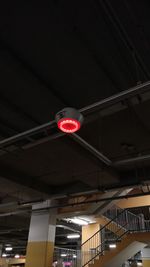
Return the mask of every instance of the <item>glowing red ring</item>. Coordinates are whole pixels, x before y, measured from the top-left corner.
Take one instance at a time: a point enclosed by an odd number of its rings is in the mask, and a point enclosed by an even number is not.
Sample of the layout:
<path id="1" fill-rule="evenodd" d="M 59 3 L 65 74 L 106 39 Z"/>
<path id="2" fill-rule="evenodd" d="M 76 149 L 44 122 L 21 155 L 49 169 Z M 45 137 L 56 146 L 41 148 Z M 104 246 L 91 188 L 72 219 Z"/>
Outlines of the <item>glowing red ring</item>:
<path id="1" fill-rule="evenodd" d="M 70 118 L 63 118 L 59 120 L 57 124 L 59 129 L 62 131 L 66 133 L 73 133 L 79 130 L 81 126 L 80 122 L 74 119 Z"/>

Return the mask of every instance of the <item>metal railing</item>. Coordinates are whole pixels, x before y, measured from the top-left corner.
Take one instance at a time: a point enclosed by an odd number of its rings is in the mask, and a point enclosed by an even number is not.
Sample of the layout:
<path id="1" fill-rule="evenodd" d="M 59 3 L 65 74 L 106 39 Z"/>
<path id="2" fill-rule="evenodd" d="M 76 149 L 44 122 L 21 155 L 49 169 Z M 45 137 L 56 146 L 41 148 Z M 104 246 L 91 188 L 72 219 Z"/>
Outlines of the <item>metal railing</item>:
<path id="1" fill-rule="evenodd" d="M 53 266 L 56 267 L 56 266 L 59 267 L 67 267 L 65 266 L 77 267 L 78 259 L 80 258 L 80 254 L 79 251 L 71 249 L 65 248 L 55 247 L 54 249 L 53 262 Z"/>
<path id="2" fill-rule="evenodd" d="M 99 259 L 100 255 L 104 255 L 105 251 L 110 249 L 112 247 L 116 246 L 116 243 L 121 241 L 122 239 L 127 233 L 140 232 L 150 231 L 150 213 L 149 215 L 149 219 L 145 220 L 144 215 L 142 214 L 138 215 L 134 214 L 127 210 L 123 210 L 115 207 L 113 210 L 108 211 L 103 215 L 109 219 L 109 222 L 93 235 L 86 241 L 82 244 L 81 249 L 81 260 L 82 258 L 81 266 L 83 267 L 94 262 L 95 259 Z"/>
<path id="3" fill-rule="evenodd" d="M 134 211 L 137 213 L 136 211 L 138 211 L 138 214 L 135 214 L 127 209 L 124 210 L 116 206 L 115 206 L 111 209 L 113 210 L 107 210 L 104 214 L 104 216 L 112 220 L 119 225 L 127 230 L 132 231 L 139 231 L 141 232 L 142 230 L 145 231 L 150 229 L 150 212 L 145 213 L 143 208 L 134 208 Z M 148 207 L 147 205 L 146 209 L 150 209 L 149 205 Z M 122 214 L 122 216 L 118 215 L 121 214 Z M 148 219 L 144 219 L 147 218 L 148 216 Z"/>

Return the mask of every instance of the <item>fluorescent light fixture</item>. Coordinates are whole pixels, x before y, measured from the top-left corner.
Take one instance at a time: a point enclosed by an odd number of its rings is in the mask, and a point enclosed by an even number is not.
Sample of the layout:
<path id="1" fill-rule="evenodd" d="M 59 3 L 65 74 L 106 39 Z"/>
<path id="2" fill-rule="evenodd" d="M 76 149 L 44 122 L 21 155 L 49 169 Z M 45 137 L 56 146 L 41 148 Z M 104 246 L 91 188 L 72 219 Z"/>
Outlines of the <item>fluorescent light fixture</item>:
<path id="1" fill-rule="evenodd" d="M 18 258 L 20 258 L 20 255 L 16 254 L 14 257 L 17 259 Z"/>
<path id="2" fill-rule="evenodd" d="M 142 262 L 137 262 L 137 266 L 143 266 Z"/>
<path id="3" fill-rule="evenodd" d="M 61 257 L 66 257 L 68 255 L 64 253 L 63 254 L 62 252 Z"/>
<path id="4" fill-rule="evenodd" d="M 71 234 L 67 235 L 67 238 L 70 239 L 76 239 L 80 237 L 80 235 L 78 234 Z"/>
<path id="5" fill-rule="evenodd" d="M 6 247 L 5 250 L 8 251 L 12 251 L 13 248 L 11 247 Z"/>
<path id="6" fill-rule="evenodd" d="M 3 252 L 2 257 L 7 257 L 7 254 L 4 253 Z"/>
<path id="7" fill-rule="evenodd" d="M 76 256 L 74 253 L 73 258 L 77 258 L 77 254 Z"/>
<path id="8" fill-rule="evenodd" d="M 109 244 L 109 248 L 116 248 L 116 244 Z"/>
<path id="9" fill-rule="evenodd" d="M 71 218 L 71 222 L 73 222 L 74 223 L 82 226 L 83 225 L 88 225 L 88 221 L 84 220 L 85 219 L 75 218 Z"/>

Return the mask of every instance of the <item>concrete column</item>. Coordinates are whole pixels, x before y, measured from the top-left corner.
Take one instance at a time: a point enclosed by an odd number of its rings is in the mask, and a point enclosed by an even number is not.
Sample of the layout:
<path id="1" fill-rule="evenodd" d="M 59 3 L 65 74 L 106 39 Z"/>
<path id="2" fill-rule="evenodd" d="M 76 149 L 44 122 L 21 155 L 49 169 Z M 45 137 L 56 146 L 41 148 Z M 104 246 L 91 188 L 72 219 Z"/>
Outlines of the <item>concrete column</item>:
<path id="1" fill-rule="evenodd" d="M 3 246 L 4 245 L 0 244 L 0 257 L 2 257 L 2 252 Z"/>
<path id="2" fill-rule="evenodd" d="M 35 212 L 35 209 L 40 208 L 40 205 L 37 205 L 33 207 L 33 212 L 31 218 L 29 234 L 28 241 L 26 258 L 26 262 L 25 267 L 51 267 L 52 265 L 53 260 L 54 244 L 55 240 L 56 218 L 56 213 L 54 210 L 41 212 Z M 42 206 L 43 208 L 43 203 Z"/>
<path id="3" fill-rule="evenodd" d="M 143 267 L 150 267 L 150 248 L 144 248 L 142 251 L 142 259 Z"/>

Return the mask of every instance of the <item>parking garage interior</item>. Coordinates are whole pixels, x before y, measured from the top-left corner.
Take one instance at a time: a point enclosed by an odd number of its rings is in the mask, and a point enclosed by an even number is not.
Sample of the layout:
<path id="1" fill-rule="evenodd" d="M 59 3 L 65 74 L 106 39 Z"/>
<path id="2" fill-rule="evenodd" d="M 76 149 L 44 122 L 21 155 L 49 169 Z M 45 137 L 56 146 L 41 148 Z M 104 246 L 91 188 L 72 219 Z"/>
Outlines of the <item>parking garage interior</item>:
<path id="1" fill-rule="evenodd" d="M 150 119 L 150 33 L 149 1 L 109 0 L 69 0 L 17 1 L 4 0 L 0 4 L 0 267 L 68 267 L 109 267 L 113 265 L 117 267 L 134 267 L 139 266 L 150 267 Z"/>

